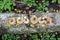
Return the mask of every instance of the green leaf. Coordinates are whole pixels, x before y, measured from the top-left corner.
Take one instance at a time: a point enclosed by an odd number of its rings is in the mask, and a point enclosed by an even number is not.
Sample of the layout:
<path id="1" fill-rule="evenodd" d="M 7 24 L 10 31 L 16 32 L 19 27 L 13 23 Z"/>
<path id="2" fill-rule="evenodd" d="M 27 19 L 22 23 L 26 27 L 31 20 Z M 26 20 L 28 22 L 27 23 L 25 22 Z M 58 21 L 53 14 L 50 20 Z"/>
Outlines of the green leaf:
<path id="1" fill-rule="evenodd" d="M 57 0 L 52 0 L 52 3 L 55 3 L 56 1 Z"/>
<path id="2" fill-rule="evenodd" d="M 60 40 L 60 38 L 56 38 L 59 40 Z"/>
<path id="3" fill-rule="evenodd" d="M 58 0 L 58 4 L 60 4 L 60 0 Z"/>
<path id="4" fill-rule="evenodd" d="M 56 40 L 56 38 L 50 38 L 50 40 Z"/>
<path id="5" fill-rule="evenodd" d="M 45 7 L 44 10 L 47 11 L 48 9 L 49 8 Z"/>
<path id="6" fill-rule="evenodd" d="M 37 35 L 31 35 L 31 38 L 34 40 L 38 40 L 38 39 Z"/>

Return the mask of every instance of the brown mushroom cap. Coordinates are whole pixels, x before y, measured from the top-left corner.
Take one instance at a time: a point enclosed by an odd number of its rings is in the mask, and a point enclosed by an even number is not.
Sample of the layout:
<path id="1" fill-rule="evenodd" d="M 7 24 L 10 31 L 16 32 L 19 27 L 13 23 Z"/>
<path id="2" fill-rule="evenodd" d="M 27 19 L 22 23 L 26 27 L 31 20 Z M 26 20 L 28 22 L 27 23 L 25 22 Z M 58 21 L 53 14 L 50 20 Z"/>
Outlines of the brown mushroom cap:
<path id="1" fill-rule="evenodd" d="M 39 23 L 46 23 L 45 19 L 44 21 L 40 16 L 38 19 Z"/>
<path id="2" fill-rule="evenodd" d="M 47 18 L 47 24 L 51 24 L 52 23 L 52 19 L 51 18 Z"/>
<path id="3" fill-rule="evenodd" d="M 22 24 L 23 23 L 23 19 L 19 17 L 17 19 L 17 24 Z"/>
<path id="4" fill-rule="evenodd" d="M 14 25 L 16 21 L 15 18 L 10 18 L 9 20 L 9 24 Z"/>
<path id="5" fill-rule="evenodd" d="M 51 24 L 52 23 L 52 19 L 49 17 L 44 17 L 44 19 L 46 22 L 46 24 Z"/>
<path id="6" fill-rule="evenodd" d="M 52 23 L 52 19 L 49 17 L 45 16 L 41 18 L 40 16 L 38 19 L 39 23 L 42 23 L 40 24 L 45 23 L 47 25 Z"/>
<path id="7" fill-rule="evenodd" d="M 24 18 L 24 23 L 27 24 L 29 23 L 29 19 L 27 17 L 25 20 Z"/>
<path id="8" fill-rule="evenodd" d="M 36 24 L 38 21 L 38 19 L 35 15 L 31 17 L 30 20 L 32 24 Z"/>

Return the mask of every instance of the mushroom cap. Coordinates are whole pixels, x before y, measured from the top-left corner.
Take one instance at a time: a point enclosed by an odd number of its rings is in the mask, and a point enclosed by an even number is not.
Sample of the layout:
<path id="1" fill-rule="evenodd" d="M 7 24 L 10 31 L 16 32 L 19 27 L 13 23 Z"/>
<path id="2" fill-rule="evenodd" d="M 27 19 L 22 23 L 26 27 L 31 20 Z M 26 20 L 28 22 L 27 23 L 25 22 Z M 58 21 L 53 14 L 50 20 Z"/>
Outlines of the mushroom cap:
<path id="1" fill-rule="evenodd" d="M 9 24 L 14 25 L 16 21 L 14 17 L 9 19 Z"/>
<path id="2" fill-rule="evenodd" d="M 23 22 L 23 19 L 20 17 L 17 18 L 17 23 L 20 24 L 24 23 Z"/>
<path id="3" fill-rule="evenodd" d="M 26 17 L 24 17 L 24 23 L 27 24 L 29 23 L 29 19 Z"/>
<path id="4" fill-rule="evenodd" d="M 52 23 L 52 18 L 48 17 L 44 17 L 44 21 L 45 20 L 47 25 Z"/>
<path id="5" fill-rule="evenodd" d="M 32 24 L 36 24 L 38 22 L 38 18 L 34 15 L 30 18 L 30 20 Z"/>

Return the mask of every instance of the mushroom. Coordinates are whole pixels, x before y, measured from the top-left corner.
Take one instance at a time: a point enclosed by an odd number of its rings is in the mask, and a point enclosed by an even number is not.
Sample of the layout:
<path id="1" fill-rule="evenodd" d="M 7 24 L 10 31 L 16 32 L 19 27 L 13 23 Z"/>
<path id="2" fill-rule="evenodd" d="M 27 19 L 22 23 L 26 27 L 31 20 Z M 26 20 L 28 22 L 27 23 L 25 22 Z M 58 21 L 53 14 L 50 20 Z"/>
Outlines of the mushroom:
<path id="1" fill-rule="evenodd" d="M 9 24 L 14 25 L 16 21 L 14 17 L 9 19 Z"/>
<path id="2" fill-rule="evenodd" d="M 34 15 L 30 18 L 30 20 L 32 24 L 36 24 L 38 22 L 38 18 Z"/>
<path id="3" fill-rule="evenodd" d="M 23 19 L 20 17 L 18 17 L 17 20 L 17 24 L 22 24 L 23 23 Z"/>
<path id="4" fill-rule="evenodd" d="M 27 24 L 29 23 L 29 19 L 26 17 L 24 17 L 24 23 Z"/>
<path id="5" fill-rule="evenodd" d="M 47 25 L 52 23 L 52 19 L 49 17 L 43 17 L 46 22 L 46 26 Z"/>

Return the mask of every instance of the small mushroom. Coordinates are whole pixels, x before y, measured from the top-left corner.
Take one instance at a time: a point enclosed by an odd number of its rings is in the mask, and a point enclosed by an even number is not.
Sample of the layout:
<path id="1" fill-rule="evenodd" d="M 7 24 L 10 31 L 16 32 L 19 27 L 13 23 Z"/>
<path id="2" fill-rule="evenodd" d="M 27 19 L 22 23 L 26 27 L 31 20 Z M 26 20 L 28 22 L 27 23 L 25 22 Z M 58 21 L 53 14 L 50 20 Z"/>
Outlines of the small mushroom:
<path id="1" fill-rule="evenodd" d="M 45 23 L 47 21 L 44 21 L 40 16 L 38 19 L 39 23 Z"/>
<path id="2" fill-rule="evenodd" d="M 20 17 L 18 17 L 17 20 L 17 24 L 22 24 L 23 23 L 23 19 Z"/>
<path id="3" fill-rule="evenodd" d="M 27 24 L 29 23 L 29 19 L 26 17 L 24 17 L 24 23 Z"/>
<path id="4" fill-rule="evenodd" d="M 52 19 L 49 17 L 44 17 L 45 22 L 46 20 L 46 25 L 51 24 L 52 23 Z"/>
<path id="5" fill-rule="evenodd" d="M 9 24 L 14 25 L 16 21 L 15 18 L 10 18 L 9 20 Z"/>
<path id="6" fill-rule="evenodd" d="M 30 18 L 30 20 L 32 24 L 36 24 L 38 22 L 38 18 L 34 15 Z"/>

